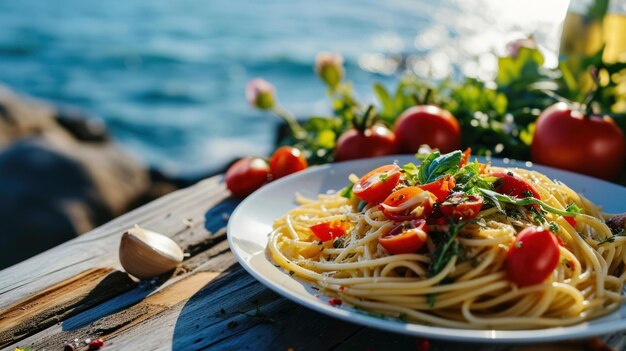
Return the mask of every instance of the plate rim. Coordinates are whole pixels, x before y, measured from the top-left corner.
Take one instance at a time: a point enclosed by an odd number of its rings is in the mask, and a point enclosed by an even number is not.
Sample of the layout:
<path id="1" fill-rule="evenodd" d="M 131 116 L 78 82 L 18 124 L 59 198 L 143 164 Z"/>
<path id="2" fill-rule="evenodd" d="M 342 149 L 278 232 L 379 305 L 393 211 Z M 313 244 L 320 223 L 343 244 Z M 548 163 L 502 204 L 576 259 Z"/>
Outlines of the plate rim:
<path id="1" fill-rule="evenodd" d="M 336 318 L 367 327 L 372 327 L 391 332 L 412 336 L 417 336 L 450 341 L 478 343 L 483 342 L 500 342 L 505 343 L 528 344 L 551 341 L 569 340 L 609 334 L 626 329 L 626 317 L 616 320 L 609 320 L 590 326 L 587 321 L 569 326 L 547 328 L 514 330 L 452 328 L 428 325 L 391 319 L 382 319 L 362 314 L 346 309 L 338 309 L 324 303 L 320 300 L 314 301 L 282 288 L 279 283 L 265 276 L 248 263 L 242 255 L 243 249 L 234 242 L 233 228 L 235 221 L 241 214 L 247 203 L 252 202 L 254 198 L 279 187 L 288 180 L 312 173 L 322 173 L 340 165 L 347 166 L 354 164 L 384 162 L 384 160 L 394 161 L 402 159 L 415 160 L 412 155 L 392 155 L 380 157 L 339 162 L 313 166 L 302 172 L 295 173 L 268 184 L 251 194 L 240 203 L 230 216 L 227 226 L 227 239 L 230 248 L 240 265 L 259 282 L 281 296 L 309 309 Z M 616 187 L 626 192 L 626 187 L 600 179 L 566 170 L 558 169 L 543 165 L 508 159 L 478 157 L 479 161 L 495 161 L 499 166 L 536 169 L 543 173 L 543 169 L 553 172 L 560 173 L 579 178 L 586 181 L 599 182 L 610 187 Z M 294 277 L 289 277 L 305 287 L 312 285 L 301 279 Z M 276 267 L 283 274 L 287 275 L 282 268 Z M 618 309 L 611 313 L 618 313 Z M 606 318 L 607 314 L 599 319 Z"/>

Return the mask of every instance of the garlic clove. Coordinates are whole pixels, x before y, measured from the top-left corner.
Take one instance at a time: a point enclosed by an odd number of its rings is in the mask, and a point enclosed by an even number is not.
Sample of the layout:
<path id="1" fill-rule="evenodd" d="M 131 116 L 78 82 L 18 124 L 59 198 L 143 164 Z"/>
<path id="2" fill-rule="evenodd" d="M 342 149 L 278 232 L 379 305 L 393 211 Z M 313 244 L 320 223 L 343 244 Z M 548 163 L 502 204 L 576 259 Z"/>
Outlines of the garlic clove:
<path id="1" fill-rule="evenodd" d="M 122 267 L 131 275 L 144 279 L 158 276 L 173 270 L 184 258 L 184 253 L 177 243 L 167 236 L 137 226 L 126 231 L 122 236 L 119 249 L 119 257 Z"/>

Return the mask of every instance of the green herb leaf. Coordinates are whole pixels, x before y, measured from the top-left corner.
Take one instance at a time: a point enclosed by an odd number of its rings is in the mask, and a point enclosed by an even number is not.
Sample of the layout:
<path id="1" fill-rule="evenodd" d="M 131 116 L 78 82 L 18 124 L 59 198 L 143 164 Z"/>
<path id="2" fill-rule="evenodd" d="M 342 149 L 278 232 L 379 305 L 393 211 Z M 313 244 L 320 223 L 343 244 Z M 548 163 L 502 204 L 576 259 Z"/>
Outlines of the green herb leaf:
<path id="1" fill-rule="evenodd" d="M 449 174 L 453 174 L 458 171 L 460 162 L 462 157 L 462 152 L 458 150 L 441 156 L 438 150 L 430 154 L 420 165 L 418 177 L 420 184 L 426 184 L 432 182 Z"/>
<path id="2" fill-rule="evenodd" d="M 583 213 L 582 209 L 576 205 L 576 204 L 572 202 L 566 206 L 566 211 L 574 213 Z"/>
<path id="3" fill-rule="evenodd" d="M 343 247 L 343 246 L 345 239 L 342 237 L 340 237 L 333 242 L 333 246 L 334 248 L 338 248 Z"/>
<path id="4" fill-rule="evenodd" d="M 340 194 L 340 196 L 345 197 L 343 198 L 351 199 L 353 195 L 353 184 L 351 184 L 343 189 Z"/>
<path id="5" fill-rule="evenodd" d="M 435 276 L 445 267 L 452 257 L 457 256 L 459 252 L 459 247 L 458 243 L 455 239 L 459 231 L 462 227 L 471 222 L 464 221 L 459 222 L 450 224 L 448 231 L 448 236 L 447 241 L 434 252 L 433 255 L 434 258 L 429 266 L 429 276 Z"/>
<path id="6" fill-rule="evenodd" d="M 556 234 L 559 230 L 560 229 L 558 225 L 553 221 L 552 220 L 549 224 L 549 229 L 551 232 Z"/>
<path id="7" fill-rule="evenodd" d="M 577 213 L 559 209 L 555 208 L 540 200 L 533 197 L 528 197 L 521 199 L 512 198 L 506 195 L 500 194 L 493 191 L 481 188 L 480 191 L 487 197 L 491 199 L 496 203 L 500 202 L 520 206 L 534 205 L 538 205 L 546 211 L 564 216 L 576 216 Z"/>
<path id="8" fill-rule="evenodd" d="M 375 83 L 373 86 L 374 92 L 381 104 L 382 110 L 382 114 L 386 116 L 391 115 L 395 113 L 394 102 L 391 98 L 389 94 L 383 85 L 379 83 Z"/>
<path id="9" fill-rule="evenodd" d="M 408 185 L 415 185 L 419 180 L 419 168 L 413 163 L 408 163 L 401 167 L 404 173 L 405 178 L 410 184 Z"/>
<path id="10" fill-rule="evenodd" d="M 430 309 L 431 307 L 431 310 L 434 306 L 435 305 L 436 293 L 430 293 L 432 294 L 428 294 L 427 302 Z"/>
<path id="11" fill-rule="evenodd" d="M 485 177 L 479 174 L 480 164 L 476 163 L 471 163 L 461 168 L 454 176 L 456 183 L 455 190 L 464 192 L 469 195 L 480 195 L 480 188 L 493 190 L 493 184 L 498 178 L 489 176 Z"/>

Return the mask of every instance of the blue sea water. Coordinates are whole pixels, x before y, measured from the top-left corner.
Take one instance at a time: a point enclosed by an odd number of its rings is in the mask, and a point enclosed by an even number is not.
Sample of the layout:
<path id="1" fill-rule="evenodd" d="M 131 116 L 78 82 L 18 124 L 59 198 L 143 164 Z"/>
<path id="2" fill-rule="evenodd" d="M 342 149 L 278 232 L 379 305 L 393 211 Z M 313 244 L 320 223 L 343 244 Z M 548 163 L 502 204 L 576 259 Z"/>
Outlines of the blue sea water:
<path id="1" fill-rule="evenodd" d="M 328 112 L 324 87 L 314 75 L 312 68 L 315 54 L 320 51 L 341 52 L 346 59 L 347 74 L 364 101 L 373 100 L 369 87 L 375 80 L 391 85 L 394 77 L 379 73 L 380 54 L 423 54 L 434 51 L 433 35 L 441 42 L 459 37 L 460 33 L 485 30 L 480 28 L 465 31 L 462 20 L 452 27 L 446 22 L 468 10 L 458 1 L 403 0 L 382 1 L 370 0 L 351 1 L 335 0 L 189 0 L 173 1 L 117 0 L 105 1 L 59 0 L 48 1 L 34 0 L 0 1 L 0 82 L 22 93 L 68 105 L 77 106 L 103 119 L 116 139 L 148 163 L 170 173 L 183 176 L 206 173 L 218 168 L 235 157 L 251 154 L 264 155 L 272 150 L 276 118 L 252 109 L 244 101 L 244 86 L 249 79 L 262 76 L 276 85 L 281 103 L 301 116 Z M 549 36 L 557 21 L 545 19 L 534 28 L 524 28 Z M 434 59 L 433 63 L 454 59 L 454 54 L 449 52 Z M 509 32 L 509 37 L 524 33 L 518 28 Z"/>

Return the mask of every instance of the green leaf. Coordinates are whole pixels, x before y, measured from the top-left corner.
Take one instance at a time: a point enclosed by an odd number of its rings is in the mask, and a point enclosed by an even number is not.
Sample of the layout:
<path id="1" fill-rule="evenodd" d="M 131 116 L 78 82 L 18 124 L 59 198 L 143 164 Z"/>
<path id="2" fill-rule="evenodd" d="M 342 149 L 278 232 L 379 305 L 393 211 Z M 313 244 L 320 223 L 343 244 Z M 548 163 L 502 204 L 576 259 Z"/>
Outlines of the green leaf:
<path id="1" fill-rule="evenodd" d="M 407 164 L 406 164 L 401 167 L 404 172 L 405 178 L 411 185 L 415 185 L 418 181 L 419 179 L 418 174 L 419 176 L 419 168 L 413 163 L 409 163 Z"/>
<path id="2" fill-rule="evenodd" d="M 394 115 L 394 103 L 389 94 L 383 85 L 379 83 L 375 83 L 373 87 L 374 92 L 381 104 L 382 110 L 382 114 L 386 116 Z"/>
<path id="3" fill-rule="evenodd" d="M 455 238 L 462 227 L 470 222 L 463 221 L 450 224 L 448 230 L 448 240 L 433 253 L 433 257 L 434 257 L 429 266 L 429 276 L 435 276 L 446 266 L 452 257 L 457 256 L 459 252 L 459 245 Z"/>
<path id="4" fill-rule="evenodd" d="M 340 194 L 340 196 L 345 197 L 343 198 L 351 199 L 353 195 L 353 184 L 351 184 L 343 189 Z"/>
<path id="5" fill-rule="evenodd" d="M 569 216 L 573 217 L 577 215 L 577 213 L 559 209 L 555 208 L 540 200 L 533 197 L 528 197 L 520 199 L 512 198 L 506 195 L 500 194 L 494 191 L 485 189 L 480 189 L 483 194 L 498 203 L 498 202 L 516 205 L 517 206 L 538 205 L 546 211 L 564 216 Z"/>
<path id="6" fill-rule="evenodd" d="M 459 164 L 462 157 L 462 152 L 458 150 L 441 156 L 438 150 L 432 153 L 424 160 L 420 166 L 418 176 L 420 184 L 426 184 L 432 182 L 449 174 L 454 174 L 459 168 Z"/>
<path id="7" fill-rule="evenodd" d="M 461 191 L 469 195 L 480 195 L 480 188 L 493 190 L 493 183 L 498 179 L 495 177 L 484 177 L 479 173 L 480 169 L 480 163 L 470 163 L 461 168 L 454 176 L 456 184 L 455 190 Z"/>
<path id="8" fill-rule="evenodd" d="M 566 206 L 566 211 L 574 213 L 583 213 L 582 209 L 576 205 L 576 204 L 572 202 Z"/>

